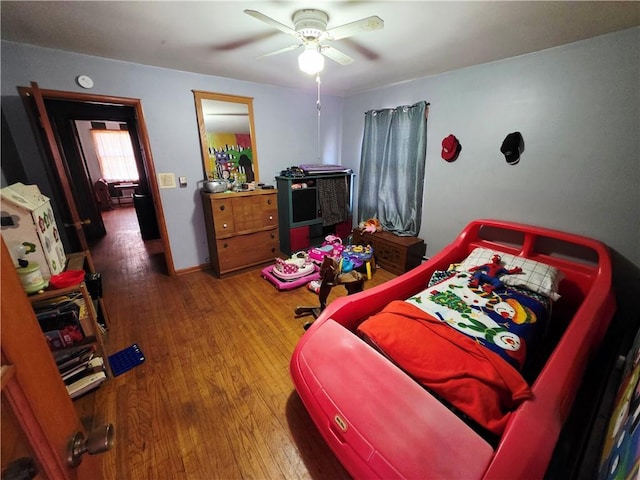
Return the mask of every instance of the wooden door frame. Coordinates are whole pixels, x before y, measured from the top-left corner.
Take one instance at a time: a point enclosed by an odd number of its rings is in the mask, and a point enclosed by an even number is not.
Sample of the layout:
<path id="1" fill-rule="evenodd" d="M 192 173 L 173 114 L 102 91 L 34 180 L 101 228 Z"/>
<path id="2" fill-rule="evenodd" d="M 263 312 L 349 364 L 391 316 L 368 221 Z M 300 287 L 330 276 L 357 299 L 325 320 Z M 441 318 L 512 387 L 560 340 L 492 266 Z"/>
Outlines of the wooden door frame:
<path id="1" fill-rule="evenodd" d="M 149 190 L 154 206 L 167 270 L 169 276 L 177 276 L 174 266 L 162 204 L 160 200 L 160 193 L 147 130 L 140 99 L 123 97 L 110 96 L 42 89 L 38 88 L 42 98 L 85 103 L 99 103 L 109 105 L 133 107 L 135 113 L 139 143 L 142 149 L 141 154 L 148 178 Z M 18 87 L 21 96 L 34 98 L 34 87 Z M 64 182 L 68 183 L 69 179 L 61 179 L 64 189 L 68 188 Z M 53 138 L 53 145 L 48 141 L 51 146 L 55 145 L 58 150 L 61 148 Z M 45 141 L 50 140 L 45 137 Z"/>

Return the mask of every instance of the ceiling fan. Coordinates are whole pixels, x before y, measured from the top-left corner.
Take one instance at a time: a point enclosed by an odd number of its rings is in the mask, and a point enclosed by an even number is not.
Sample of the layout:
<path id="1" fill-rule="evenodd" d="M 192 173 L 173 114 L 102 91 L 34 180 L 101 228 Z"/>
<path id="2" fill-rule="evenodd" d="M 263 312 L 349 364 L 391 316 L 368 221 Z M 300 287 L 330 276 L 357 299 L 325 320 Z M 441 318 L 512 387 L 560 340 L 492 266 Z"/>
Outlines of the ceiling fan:
<path id="1" fill-rule="evenodd" d="M 322 70 L 325 56 L 342 65 L 347 65 L 353 62 L 353 58 L 339 50 L 322 42 L 337 40 L 352 36 L 356 34 L 384 28 L 384 21 L 379 16 L 371 16 L 333 28 L 327 30 L 327 25 L 329 18 L 326 12 L 315 9 L 302 9 L 295 11 L 292 17 L 293 28 L 283 24 L 255 10 L 244 10 L 245 13 L 273 27 L 298 39 L 298 43 L 273 52 L 262 55 L 258 58 L 276 55 L 303 47 L 304 51 L 299 57 L 299 68 L 309 74 L 315 74 Z"/>

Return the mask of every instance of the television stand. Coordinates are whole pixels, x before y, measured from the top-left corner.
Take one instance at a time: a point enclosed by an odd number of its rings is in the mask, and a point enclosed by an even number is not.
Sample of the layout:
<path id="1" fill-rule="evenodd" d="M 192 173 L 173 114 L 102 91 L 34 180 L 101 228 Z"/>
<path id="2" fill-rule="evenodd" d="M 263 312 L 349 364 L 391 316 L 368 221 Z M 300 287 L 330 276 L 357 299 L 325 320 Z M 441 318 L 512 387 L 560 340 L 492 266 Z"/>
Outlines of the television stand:
<path id="1" fill-rule="evenodd" d="M 320 245 L 327 235 L 331 234 L 344 239 L 351 233 L 352 223 L 353 175 L 350 171 L 307 175 L 294 177 L 282 176 L 277 176 L 279 232 L 281 252 L 288 255 L 315 246 Z M 346 220 L 332 225 L 324 226 L 319 195 L 318 182 L 327 179 L 336 179 L 344 179 L 346 183 L 346 198 L 349 215 Z"/>

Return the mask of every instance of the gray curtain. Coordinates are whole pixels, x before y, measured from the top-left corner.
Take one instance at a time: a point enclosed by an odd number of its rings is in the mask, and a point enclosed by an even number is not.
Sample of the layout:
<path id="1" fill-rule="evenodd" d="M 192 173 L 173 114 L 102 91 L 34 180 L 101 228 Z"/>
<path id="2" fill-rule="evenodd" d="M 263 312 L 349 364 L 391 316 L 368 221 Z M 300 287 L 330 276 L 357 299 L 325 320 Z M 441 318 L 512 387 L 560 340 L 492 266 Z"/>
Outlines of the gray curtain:
<path id="1" fill-rule="evenodd" d="M 420 230 L 426 153 L 427 102 L 422 101 L 410 106 L 400 106 L 394 109 L 374 110 L 366 112 L 361 157 L 358 196 L 358 222 L 372 218 L 378 218 L 384 230 L 403 236 L 417 236 Z"/>

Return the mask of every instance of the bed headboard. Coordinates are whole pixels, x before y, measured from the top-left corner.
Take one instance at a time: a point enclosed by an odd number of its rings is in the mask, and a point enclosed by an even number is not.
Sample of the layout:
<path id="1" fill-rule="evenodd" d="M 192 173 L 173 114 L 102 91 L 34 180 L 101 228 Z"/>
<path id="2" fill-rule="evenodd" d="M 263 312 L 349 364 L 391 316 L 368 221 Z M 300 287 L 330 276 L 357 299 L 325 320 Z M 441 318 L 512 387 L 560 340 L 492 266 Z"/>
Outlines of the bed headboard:
<path id="1" fill-rule="evenodd" d="M 582 299 L 593 287 L 608 293 L 611 287 L 611 262 L 607 246 L 598 241 L 578 235 L 530 225 L 488 219 L 471 221 L 457 239 L 466 256 L 476 247 L 492 249 L 542 262 L 560 269 L 566 278 L 560 285 L 561 295 L 579 295 Z"/>

